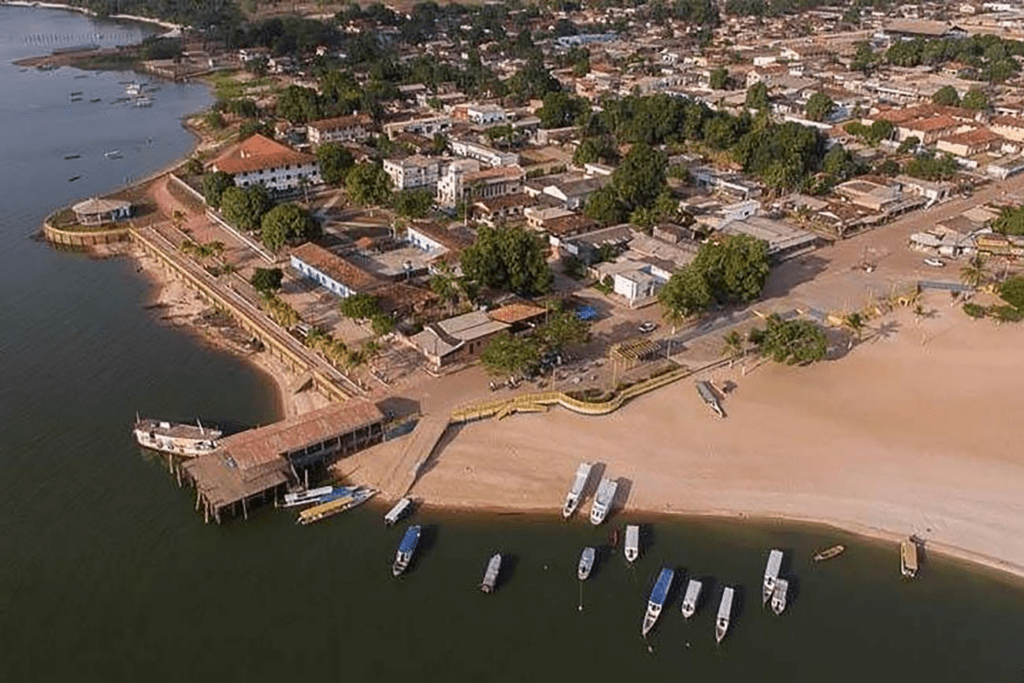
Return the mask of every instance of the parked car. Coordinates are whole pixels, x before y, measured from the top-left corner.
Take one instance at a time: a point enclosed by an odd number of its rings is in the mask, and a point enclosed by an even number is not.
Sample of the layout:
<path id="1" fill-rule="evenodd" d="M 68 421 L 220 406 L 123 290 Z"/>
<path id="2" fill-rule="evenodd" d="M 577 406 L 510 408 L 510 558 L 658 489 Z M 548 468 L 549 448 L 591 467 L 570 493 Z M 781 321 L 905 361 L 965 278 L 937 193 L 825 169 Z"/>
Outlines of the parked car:
<path id="1" fill-rule="evenodd" d="M 658 324 L 651 321 L 643 321 L 638 328 L 639 332 L 645 334 L 650 333 L 657 329 Z"/>
<path id="2" fill-rule="evenodd" d="M 924 260 L 925 264 L 932 267 L 945 267 L 945 262 L 940 259 L 936 258 L 928 258 Z"/>

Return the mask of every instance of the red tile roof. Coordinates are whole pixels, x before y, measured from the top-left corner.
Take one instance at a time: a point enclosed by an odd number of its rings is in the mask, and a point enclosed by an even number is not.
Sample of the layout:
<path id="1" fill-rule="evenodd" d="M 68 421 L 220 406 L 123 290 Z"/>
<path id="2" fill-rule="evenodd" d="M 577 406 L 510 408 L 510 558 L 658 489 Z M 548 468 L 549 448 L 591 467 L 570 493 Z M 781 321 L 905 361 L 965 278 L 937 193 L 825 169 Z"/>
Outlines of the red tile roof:
<path id="1" fill-rule="evenodd" d="M 299 152 L 261 135 L 257 134 L 248 138 L 216 159 L 211 165 L 218 170 L 231 174 L 243 173 L 271 168 L 279 168 L 284 166 L 309 164 L 315 161 L 315 156 Z"/>
<path id="2" fill-rule="evenodd" d="M 290 251 L 291 255 L 343 285 L 357 292 L 364 292 L 379 286 L 384 282 L 373 274 L 317 245 L 312 242 L 308 242 Z"/>

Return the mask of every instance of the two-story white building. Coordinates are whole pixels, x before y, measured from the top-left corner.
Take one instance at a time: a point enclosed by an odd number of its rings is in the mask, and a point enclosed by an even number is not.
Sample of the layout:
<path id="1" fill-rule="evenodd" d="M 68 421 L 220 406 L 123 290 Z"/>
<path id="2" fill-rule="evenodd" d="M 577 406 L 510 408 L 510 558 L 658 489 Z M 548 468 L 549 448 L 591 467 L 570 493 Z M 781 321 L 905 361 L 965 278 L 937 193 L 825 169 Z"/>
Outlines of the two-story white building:
<path id="1" fill-rule="evenodd" d="M 383 128 L 390 140 L 403 133 L 410 133 L 430 138 L 437 134 L 444 134 L 452 128 L 452 119 L 448 116 L 435 116 L 388 123 Z"/>
<path id="2" fill-rule="evenodd" d="M 492 104 L 472 104 L 466 106 L 466 115 L 469 121 L 474 124 L 487 127 L 504 124 L 508 122 L 509 118 L 508 114 L 504 108 L 498 105 Z"/>
<path id="3" fill-rule="evenodd" d="M 315 156 L 298 151 L 258 134 L 252 136 L 220 156 L 211 163 L 211 169 L 231 174 L 237 187 L 246 187 L 257 184 L 264 186 L 267 190 L 286 191 L 298 189 L 304 185 L 313 186 L 322 184 L 319 166 Z"/>
<path id="4" fill-rule="evenodd" d="M 311 144 L 318 145 L 330 142 L 355 142 L 365 140 L 371 133 L 373 123 L 371 117 L 365 114 L 354 114 L 354 115 L 314 121 L 307 124 L 307 138 Z"/>
<path id="5" fill-rule="evenodd" d="M 504 152 L 471 140 L 456 138 L 451 138 L 449 142 L 449 148 L 454 155 L 477 160 L 485 165 L 493 167 L 514 165 L 519 163 L 519 155 L 512 152 Z"/>
<path id="6" fill-rule="evenodd" d="M 465 159 L 449 164 L 437 184 L 437 199 L 440 206 L 451 207 L 456 206 L 459 202 L 500 197 L 523 192 L 525 173 L 519 165 L 498 167 L 480 170 L 478 161 Z"/>
<path id="7" fill-rule="evenodd" d="M 437 188 L 440 169 L 440 160 L 417 155 L 412 155 L 401 159 L 386 159 L 383 163 L 383 168 L 392 181 L 392 187 L 397 191 L 416 189 L 425 189 L 433 191 Z"/>

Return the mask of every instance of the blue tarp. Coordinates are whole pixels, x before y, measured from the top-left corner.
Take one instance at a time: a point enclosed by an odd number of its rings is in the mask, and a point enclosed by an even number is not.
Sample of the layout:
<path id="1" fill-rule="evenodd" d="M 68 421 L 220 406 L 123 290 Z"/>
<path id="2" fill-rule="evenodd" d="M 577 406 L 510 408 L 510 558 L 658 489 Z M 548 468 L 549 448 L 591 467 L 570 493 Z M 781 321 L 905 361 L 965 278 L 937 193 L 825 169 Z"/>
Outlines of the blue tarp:
<path id="1" fill-rule="evenodd" d="M 576 314 L 579 319 L 584 321 L 597 319 L 598 315 L 597 310 L 591 306 L 587 305 L 584 305 L 577 308 Z"/>

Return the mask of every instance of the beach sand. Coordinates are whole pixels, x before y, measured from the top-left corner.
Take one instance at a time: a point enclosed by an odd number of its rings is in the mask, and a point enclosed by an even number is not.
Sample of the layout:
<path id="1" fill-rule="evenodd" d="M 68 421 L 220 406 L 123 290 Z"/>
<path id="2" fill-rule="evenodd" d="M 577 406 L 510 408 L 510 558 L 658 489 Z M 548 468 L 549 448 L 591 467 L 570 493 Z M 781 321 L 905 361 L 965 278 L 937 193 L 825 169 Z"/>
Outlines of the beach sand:
<path id="1" fill-rule="evenodd" d="M 1024 458 L 1016 447 L 1019 434 L 1015 402 L 1024 392 L 1024 326 L 970 320 L 945 297 L 934 297 L 927 305 L 934 313 L 919 320 L 906 308 L 875 324 L 863 342 L 841 359 L 799 368 L 763 363 L 743 376 L 740 365 L 712 373 L 717 386 L 730 379 L 738 386 L 724 401 L 727 419 L 716 419 L 699 400 L 689 379 L 634 401 L 610 416 L 590 419 L 560 409 L 461 426 L 435 458 L 411 493 L 429 503 L 457 507 L 545 510 L 557 515 L 578 462 L 585 460 L 606 464 L 606 477 L 623 478 L 626 510 L 769 517 L 821 522 L 888 539 L 917 534 L 932 548 L 1024 575 L 1024 498 Z M 588 501 L 577 515 L 589 512 Z"/>

